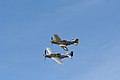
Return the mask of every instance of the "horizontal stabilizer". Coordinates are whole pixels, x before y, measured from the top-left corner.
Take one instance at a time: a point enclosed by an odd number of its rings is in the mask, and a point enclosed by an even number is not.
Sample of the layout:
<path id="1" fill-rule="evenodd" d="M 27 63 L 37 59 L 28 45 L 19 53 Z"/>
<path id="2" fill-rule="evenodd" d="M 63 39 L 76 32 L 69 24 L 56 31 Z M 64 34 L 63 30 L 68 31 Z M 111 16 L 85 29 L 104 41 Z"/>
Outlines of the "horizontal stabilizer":
<path id="1" fill-rule="evenodd" d="M 78 45 L 79 41 L 79 39 L 76 39 L 74 43 L 74 44 Z"/>
<path id="2" fill-rule="evenodd" d="M 73 51 L 72 51 L 68 54 L 66 55 L 70 58 L 74 57 L 73 56 Z"/>

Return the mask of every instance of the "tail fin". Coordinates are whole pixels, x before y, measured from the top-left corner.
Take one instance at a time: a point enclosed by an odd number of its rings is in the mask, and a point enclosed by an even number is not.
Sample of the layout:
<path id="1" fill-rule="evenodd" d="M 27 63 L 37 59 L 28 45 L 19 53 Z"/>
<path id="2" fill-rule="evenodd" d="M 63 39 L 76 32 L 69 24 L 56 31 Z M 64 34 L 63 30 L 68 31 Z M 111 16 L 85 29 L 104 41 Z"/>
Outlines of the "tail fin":
<path id="1" fill-rule="evenodd" d="M 70 58 L 74 57 L 73 56 L 73 51 L 72 51 L 68 54 L 66 55 Z"/>
<path id="2" fill-rule="evenodd" d="M 79 41 L 79 39 L 76 39 L 74 43 L 74 44 L 78 45 Z"/>

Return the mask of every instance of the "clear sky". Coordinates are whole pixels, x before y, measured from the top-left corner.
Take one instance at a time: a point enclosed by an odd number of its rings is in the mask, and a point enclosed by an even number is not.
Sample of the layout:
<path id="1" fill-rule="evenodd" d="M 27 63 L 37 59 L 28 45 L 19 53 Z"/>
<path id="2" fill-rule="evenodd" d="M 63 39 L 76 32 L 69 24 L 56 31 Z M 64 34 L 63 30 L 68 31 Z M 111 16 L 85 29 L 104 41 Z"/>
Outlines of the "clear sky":
<path id="1" fill-rule="evenodd" d="M 120 0 L 0 0 L 0 80 L 119 80 L 120 78 Z M 64 54 L 65 52 L 63 49 L 56 45 L 51 45 L 50 38 L 55 33 L 57 34 L 63 39 L 69 40 L 79 38 L 80 42 L 78 46 L 73 45 L 68 47 L 70 52 L 72 50 L 74 51 L 74 55 L 73 59 L 63 59 L 64 65 L 59 65 L 54 61 L 50 59 L 44 60 L 43 54 L 46 47 L 50 47 L 54 52 L 59 52 Z"/>

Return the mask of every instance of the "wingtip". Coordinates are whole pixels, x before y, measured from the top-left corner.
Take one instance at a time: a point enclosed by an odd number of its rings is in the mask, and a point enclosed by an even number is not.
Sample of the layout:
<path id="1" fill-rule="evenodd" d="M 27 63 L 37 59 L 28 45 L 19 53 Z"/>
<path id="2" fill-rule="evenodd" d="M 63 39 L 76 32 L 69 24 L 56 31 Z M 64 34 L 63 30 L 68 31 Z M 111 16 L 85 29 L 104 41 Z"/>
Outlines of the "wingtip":
<path id="1" fill-rule="evenodd" d="M 62 48 L 66 51 L 68 51 L 68 48 L 66 47 Z"/>
<path id="2" fill-rule="evenodd" d="M 54 34 L 54 36 L 56 35 L 58 34 Z"/>
<path id="3" fill-rule="evenodd" d="M 63 63 L 59 63 L 61 65 L 65 65 Z"/>

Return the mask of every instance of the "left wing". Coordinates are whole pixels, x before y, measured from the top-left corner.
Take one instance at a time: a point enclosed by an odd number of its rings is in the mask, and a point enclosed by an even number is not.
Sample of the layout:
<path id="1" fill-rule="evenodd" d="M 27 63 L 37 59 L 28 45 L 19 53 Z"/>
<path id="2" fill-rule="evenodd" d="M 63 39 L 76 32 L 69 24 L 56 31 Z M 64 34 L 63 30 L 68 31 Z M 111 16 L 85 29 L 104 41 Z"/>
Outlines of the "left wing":
<path id="1" fill-rule="evenodd" d="M 46 48 L 46 49 L 48 52 L 48 54 L 53 54 L 52 50 L 50 48 Z"/>
<path id="2" fill-rule="evenodd" d="M 58 64 L 62 64 L 62 62 L 59 57 L 52 57 L 52 59 L 56 61 Z"/>
<path id="3" fill-rule="evenodd" d="M 61 41 L 60 37 L 56 34 L 54 34 L 54 36 L 56 39 L 56 41 Z"/>

